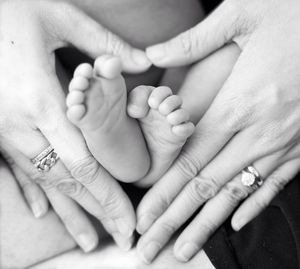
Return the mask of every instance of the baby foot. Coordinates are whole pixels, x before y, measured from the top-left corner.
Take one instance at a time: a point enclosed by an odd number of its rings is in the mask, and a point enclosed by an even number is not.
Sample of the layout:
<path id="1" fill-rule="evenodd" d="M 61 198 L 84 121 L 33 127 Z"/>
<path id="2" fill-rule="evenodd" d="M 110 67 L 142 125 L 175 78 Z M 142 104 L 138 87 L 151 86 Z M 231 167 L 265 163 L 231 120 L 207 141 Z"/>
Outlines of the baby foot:
<path id="1" fill-rule="evenodd" d="M 88 64 L 82 64 L 77 67 L 69 86 L 69 93 L 66 100 L 67 108 L 67 118 L 80 129 L 93 156 L 115 177 L 126 182 L 134 181 L 144 176 L 148 170 L 150 162 L 143 136 L 136 120 L 128 117 L 126 112 L 127 92 L 124 79 L 121 75 L 121 63 L 119 58 L 109 55 L 98 57 L 94 64 L 94 68 Z"/>
<path id="2" fill-rule="evenodd" d="M 139 86 L 130 92 L 127 110 L 129 115 L 134 118 L 139 119 L 141 128 L 147 144 L 151 159 L 151 166 L 149 171 L 145 177 L 140 181 L 137 184 L 141 186 L 149 186 L 156 182 L 167 170 L 169 168 L 180 152 L 187 139 L 191 136 L 194 131 L 194 127 L 193 123 L 189 121 L 190 117 L 189 113 L 181 107 L 182 101 L 180 97 L 176 95 L 173 95 L 171 89 L 167 87 L 160 87 L 156 88 L 145 86 Z"/>

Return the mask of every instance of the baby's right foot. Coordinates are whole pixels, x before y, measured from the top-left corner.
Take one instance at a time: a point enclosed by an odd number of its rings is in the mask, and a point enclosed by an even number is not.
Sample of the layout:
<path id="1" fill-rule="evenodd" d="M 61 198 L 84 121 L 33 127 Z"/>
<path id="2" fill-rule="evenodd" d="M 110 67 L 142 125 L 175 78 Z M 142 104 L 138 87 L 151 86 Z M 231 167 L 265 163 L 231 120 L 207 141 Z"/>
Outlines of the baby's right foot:
<path id="1" fill-rule="evenodd" d="M 124 79 L 121 75 L 121 63 L 119 58 L 109 55 L 105 55 L 100 57 L 95 61 L 94 68 L 88 64 L 79 65 L 74 72 L 74 76 L 69 85 L 69 93 L 66 101 L 68 109 L 67 114 L 69 120 L 77 126 L 83 134 L 89 148 L 94 157 L 116 178 L 126 182 L 134 181 L 144 176 L 149 168 L 149 158 L 143 136 L 137 122 L 133 119 L 127 116 L 126 110 L 127 102 L 127 92 Z"/>
<path id="2" fill-rule="evenodd" d="M 130 92 L 127 111 L 131 117 L 139 119 L 142 130 L 147 144 L 151 159 L 151 166 L 149 171 L 143 179 L 137 182 L 138 185 L 143 186 L 148 186 L 154 184 L 166 172 L 178 155 L 186 141 L 192 134 L 194 130 L 194 126 L 190 119 L 189 113 L 181 107 L 182 101 L 180 97 L 176 95 L 173 95 L 171 89 L 167 87 L 160 87 L 156 88 L 145 86 L 139 86 Z"/>

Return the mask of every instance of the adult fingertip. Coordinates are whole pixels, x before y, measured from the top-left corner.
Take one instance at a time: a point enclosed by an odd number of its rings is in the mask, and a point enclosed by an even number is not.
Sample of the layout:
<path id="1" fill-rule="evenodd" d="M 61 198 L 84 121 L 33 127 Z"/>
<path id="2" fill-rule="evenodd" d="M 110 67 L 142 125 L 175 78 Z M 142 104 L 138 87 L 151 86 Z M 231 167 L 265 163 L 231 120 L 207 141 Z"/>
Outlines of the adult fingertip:
<path id="1" fill-rule="evenodd" d="M 149 264 L 151 263 L 158 254 L 158 253 L 161 249 L 162 248 L 160 244 L 156 242 L 152 241 L 154 242 L 149 242 L 146 246 L 138 248 L 138 253 L 139 257 L 143 260 L 144 263 Z"/>
<path id="2" fill-rule="evenodd" d="M 242 218 L 232 218 L 231 223 L 232 229 L 237 232 L 241 230 L 245 224 L 246 224 L 244 219 Z"/>
<path id="3" fill-rule="evenodd" d="M 84 233 L 82 234 L 81 234 L 77 237 L 77 241 L 82 250 L 86 253 L 90 252 L 96 248 L 98 244 L 98 238 L 93 236 L 94 235 Z"/>
<path id="4" fill-rule="evenodd" d="M 133 234 L 130 238 L 125 238 L 125 237 L 118 233 L 115 233 L 112 235 L 116 243 L 121 250 L 126 251 L 128 251 L 132 248 L 135 238 Z"/>
<path id="5" fill-rule="evenodd" d="M 175 248 L 174 253 L 175 256 L 178 261 L 183 262 L 187 262 L 199 251 L 199 247 L 196 244 L 192 243 L 186 243 L 181 245 L 177 248 Z"/>
<path id="6" fill-rule="evenodd" d="M 119 232 L 121 234 L 126 238 L 130 238 L 133 234 L 134 233 L 134 229 L 128 222 L 128 221 L 123 218 L 118 218 L 120 219 L 116 219 L 115 222 Z"/>
<path id="7" fill-rule="evenodd" d="M 148 69 L 152 64 L 150 60 L 148 58 L 145 52 L 140 50 L 134 49 L 133 49 L 131 53 L 132 58 L 135 63 L 141 68 L 144 69 Z"/>
<path id="8" fill-rule="evenodd" d="M 162 44 L 159 44 L 151 46 L 147 48 L 146 49 L 146 54 L 147 56 L 150 60 L 152 62 L 155 64 L 158 64 L 164 59 L 165 55 L 164 45 Z"/>
<path id="9" fill-rule="evenodd" d="M 48 210 L 48 206 L 45 206 L 44 203 L 42 203 L 38 201 L 36 202 L 32 202 L 30 205 L 30 207 L 35 218 L 40 218 L 44 216 L 47 212 Z"/>
<path id="10" fill-rule="evenodd" d="M 26 185 L 28 186 L 23 189 L 24 193 L 24 195 L 26 199 L 35 218 L 40 218 L 44 216 L 47 213 L 48 209 L 48 201 L 41 191 L 38 186 L 34 185 Z"/>

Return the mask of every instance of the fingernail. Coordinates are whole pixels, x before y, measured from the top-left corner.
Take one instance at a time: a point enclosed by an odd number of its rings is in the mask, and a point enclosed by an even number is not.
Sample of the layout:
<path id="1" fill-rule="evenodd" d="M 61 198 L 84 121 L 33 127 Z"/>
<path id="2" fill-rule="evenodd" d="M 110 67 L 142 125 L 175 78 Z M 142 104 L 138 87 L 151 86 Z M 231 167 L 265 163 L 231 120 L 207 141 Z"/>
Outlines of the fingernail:
<path id="1" fill-rule="evenodd" d="M 129 226 L 127 222 L 123 219 L 119 218 L 121 219 L 116 219 L 115 222 L 118 230 L 120 234 L 122 234 L 124 237 L 129 238 L 131 236 L 132 236 L 134 229 Z"/>
<path id="2" fill-rule="evenodd" d="M 196 244 L 191 243 L 187 243 L 178 248 L 178 250 L 176 252 L 176 256 L 180 261 L 185 262 L 189 261 L 198 251 L 199 249 Z"/>
<path id="3" fill-rule="evenodd" d="M 154 217 L 147 214 L 143 215 L 142 215 L 138 220 L 136 229 L 138 233 L 142 235 L 143 234 L 148 230 L 153 223 L 155 219 Z"/>
<path id="4" fill-rule="evenodd" d="M 132 53 L 132 57 L 135 63 L 141 66 L 143 66 L 147 67 L 151 66 L 152 63 L 150 62 L 145 53 L 145 52 L 138 50 L 133 50 Z"/>
<path id="5" fill-rule="evenodd" d="M 162 60 L 165 55 L 164 48 L 164 46 L 159 44 L 158 45 L 152 46 L 147 48 L 146 50 L 146 54 L 151 61 L 158 61 Z"/>
<path id="6" fill-rule="evenodd" d="M 83 251 L 87 253 L 88 252 L 92 251 L 97 245 L 97 240 L 96 240 L 88 234 L 80 234 L 77 239 L 78 244 L 79 244 Z"/>
<path id="7" fill-rule="evenodd" d="M 147 244 L 146 247 L 139 251 L 140 254 L 142 258 L 145 263 L 150 264 L 158 253 L 160 251 L 161 247 L 157 242 L 151 242 Z"/>
<path id="8" fill-rule="evenodd" d="M 114 235 L 113 233 L 113 237 L 115 241 L 118 246 L 119 247 L 123 250 L 125 251 L 129 251 L 132 247 L 134 240 L 134 236 L 132 236 L 129 238 L 125 238 L 120 234 L 115 233 Z"/>
<path id="9" fill-rule="evenodd" d="M 239 220 L 232 221 L 232 228 L 236 231 L 240 231 L 238 230 L 242 229 L 245 224 L 245 223 L 244 219 L 237 219 Z"/>
<path id="10" fill-rule="evenodd" d="M 46 212 L 46 210 L 42 204 L 38 202 L 34 202 L 30 204 L 31 209 L 35 217 L 35 218 L 39 218 L 43 216 Z"/>

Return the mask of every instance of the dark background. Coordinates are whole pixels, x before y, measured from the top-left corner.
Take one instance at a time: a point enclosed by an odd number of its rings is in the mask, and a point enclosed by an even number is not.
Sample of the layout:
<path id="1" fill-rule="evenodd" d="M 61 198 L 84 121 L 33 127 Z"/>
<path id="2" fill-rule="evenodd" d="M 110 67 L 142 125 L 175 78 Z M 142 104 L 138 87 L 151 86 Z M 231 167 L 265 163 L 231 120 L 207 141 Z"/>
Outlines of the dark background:
<path id="1" fill-rule="evenodd" d="M 211 12 L 220 2 L 221 4 L 221 0 L 203 0 L 201 1 L 207 13 Z"/>

